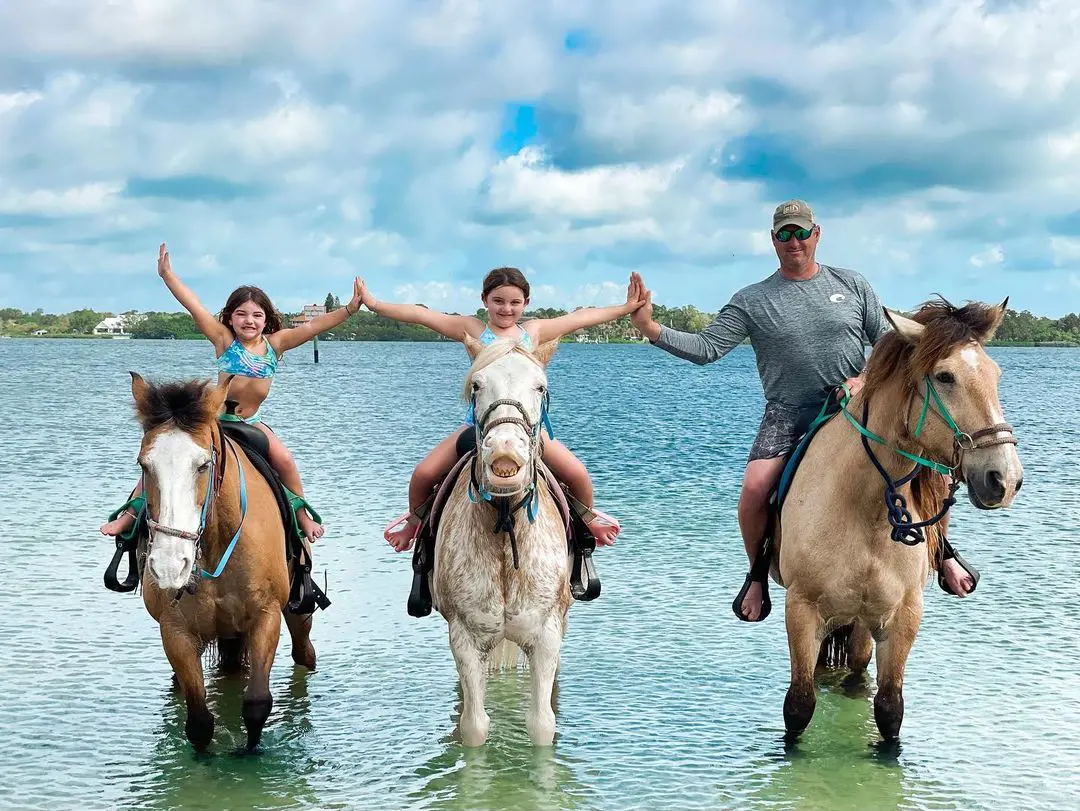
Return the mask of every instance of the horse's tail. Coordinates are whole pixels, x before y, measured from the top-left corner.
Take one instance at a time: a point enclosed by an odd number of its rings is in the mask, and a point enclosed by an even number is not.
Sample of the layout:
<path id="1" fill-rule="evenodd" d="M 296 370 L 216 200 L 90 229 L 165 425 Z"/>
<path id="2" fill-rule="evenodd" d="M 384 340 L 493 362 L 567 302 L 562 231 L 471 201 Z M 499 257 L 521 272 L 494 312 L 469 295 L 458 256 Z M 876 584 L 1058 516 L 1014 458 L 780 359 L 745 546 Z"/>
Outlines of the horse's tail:
<path id="1" fill-rule="evenodd" d="M 488 671 L 493 672 L 505 670 L 516 670 L 527 662 L 523 651 L 519 646 L 508 639 L 503 639 L 492 651 L 488 658 Z"/>
<path id="2" fill-rule="evenodd" d="M 819 652 L 818 667 L 829 669 L 837 669 L 848 668 L 850 664 L 851 638 L 855 627 L 853 623 L 835 628 L 822 641 Z"/>

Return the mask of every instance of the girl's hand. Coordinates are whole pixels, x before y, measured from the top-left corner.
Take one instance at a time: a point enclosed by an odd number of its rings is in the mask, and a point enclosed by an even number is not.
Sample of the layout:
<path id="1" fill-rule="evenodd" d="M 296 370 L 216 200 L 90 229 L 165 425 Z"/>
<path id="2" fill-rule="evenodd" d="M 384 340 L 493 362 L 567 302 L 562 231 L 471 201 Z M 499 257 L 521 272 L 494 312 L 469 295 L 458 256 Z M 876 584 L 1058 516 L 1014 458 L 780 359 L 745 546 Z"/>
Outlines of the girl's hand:
<path id="1" fill-rule="evenodd" d="M 157 271 L 162 278 L 171 272 L 171 265 L 169 255 L 167 251 L 165 242 L 160 244 L 159 251 L 159 255 L 157 265 Z"/>
<path id="2" fill-rule="evenodd" d="M 355 313 L 359 311 L 363 299 L 364 291 L 364 284 L 359 277 L 354 277 L 354 282 L 352 299 L 350 300 L 348 309 L 350 313 Z"/>
<path id="3" fill-rule="evenodd" d="M 647 293 L 640 275 L 635 271 L 631 275 L 627 290 L 627 296 L 626 305 L 628 314 L 634 312 L 645 304 Z"/>

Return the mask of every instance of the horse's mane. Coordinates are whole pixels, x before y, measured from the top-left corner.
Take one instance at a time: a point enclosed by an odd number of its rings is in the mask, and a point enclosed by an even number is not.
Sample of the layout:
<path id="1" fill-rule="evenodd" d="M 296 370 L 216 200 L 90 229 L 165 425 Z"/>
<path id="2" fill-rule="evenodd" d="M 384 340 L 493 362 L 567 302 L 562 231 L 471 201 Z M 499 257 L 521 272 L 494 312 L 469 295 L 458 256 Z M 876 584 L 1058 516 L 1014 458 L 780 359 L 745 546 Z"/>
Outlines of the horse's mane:
<path id="1" fill-rule="evenodd" d="M 867 362 L 864 397 L 868 397 L 902 377 L 902 395 L 890 403 L 898 411 L 906 407 L 918 381 L 931 372 L 939 361 L 953 352 L 957 346 L 975 342 L 983 345 L 993 336 L 1000 324 L 1003 312 L 998 306 L 972 301 L 959 308 L 941 297 L 923 303 L 909 318 L 925 326 L 925 331 L 916 344 L 910 343 L 894 331 L 885 334 L 876 343 Z M 921 465 L 912 486 L 912 502 L 919 515 L 925 518 L 937 514 L 948 492 L 948 484 L 944 477 Z M 940 523 L 924 529 L 931 566 L 937 569 L 937 559 L 942 533 Z"/>
<path id="2" fill-rule="evenodd" d="M 518 340 L 506 338 L 497 340 L 486 346 L 476 356 L 466 376 L 462 390 L 462 397 L 467 401 L 472 399 L 472 384 L 474 375 L 503 357 L 516 352 L 526 357 L 542 369 L 544 364 Z"/>
<path id="3" fill-rule="evenodd" d="M 916 344 L 911 344 L 894 331 L 887 333 L 878 340 L 868 360 L 864 390 L 870 394 L 906 371 L 908 384 L 912 385 L 932 370 L 935 364 L 948 355 L 959 345 L 974 342 L 985 344 L 993 335 L 1000 323 L 1002 312 L 997 306 L 972 301 L 962 307 L 956 307 L 943 298 L 939 299 L 925 302 L 909 318 L 925 326 L 925 332 Z"/>
<path id="4" fill-rule="evenodd" d="M 192 433 L 212 420 L 214 415 L 210 413 L 204 396 L 213 383 L 208 380 L 189 380 L 147 385 L 145 395 L 136 402 L 136 413 L 145 433 L 170 422 L 187 433 Z"/>

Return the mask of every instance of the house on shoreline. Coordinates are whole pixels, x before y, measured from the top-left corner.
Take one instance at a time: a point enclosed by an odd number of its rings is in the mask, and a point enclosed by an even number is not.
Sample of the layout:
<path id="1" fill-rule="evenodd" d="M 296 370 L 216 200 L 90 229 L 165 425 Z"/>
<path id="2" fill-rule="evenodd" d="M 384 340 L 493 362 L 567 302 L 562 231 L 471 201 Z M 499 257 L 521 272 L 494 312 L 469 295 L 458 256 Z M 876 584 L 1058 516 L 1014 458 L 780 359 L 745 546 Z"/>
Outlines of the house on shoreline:
<path id="1" fill-rule="evenodd" d="M 316 304 L 309 304 L 304 306 L 301 312 L 297 315 L 290 318 L 290 325 L 293 327 L 298 327 L 303 325 L 312 319 L 327 312 L 325 306 Z"/>
<path id="2" fill-rule="evenodd" d="M 93 335 L 112 336 L 123 336 L 130 337 L 130 327 L 146 317 L 140 314 L 132 313 L 119 316 L 113 316 L 107 317 L 97 324 L 93 330 Z"/>

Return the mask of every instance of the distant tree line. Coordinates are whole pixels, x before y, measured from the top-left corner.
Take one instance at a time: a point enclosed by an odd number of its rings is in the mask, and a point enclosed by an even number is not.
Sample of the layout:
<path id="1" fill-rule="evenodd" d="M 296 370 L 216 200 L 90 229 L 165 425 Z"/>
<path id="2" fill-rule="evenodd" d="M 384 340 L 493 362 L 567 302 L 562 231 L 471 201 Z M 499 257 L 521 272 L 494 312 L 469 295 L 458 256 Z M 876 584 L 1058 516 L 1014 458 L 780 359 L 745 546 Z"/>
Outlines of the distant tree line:
<path id="1" fill-rule="evenodd" d="M 1080 346 L 1080 314 L 1071 314 L 1059 319 L 1037 316 L 1028 311 L 1008 310 L 994 341 L 994 345 L 1049 345 Z M 75 337 L 92 335 L 94 329 L 102 320 L 116 314 L 86 309 L 60 314 L 45 313 L 42 309 L 26 312 L 13 308 L 0 308 L 0 335 L 26 337 L 44 329 L 49 337 Z M 399 323 L 362 309 L 321 339 L 326 340 L 397 341 L 441 341 L 448 340 L 423 326 Z M 118 315 L 141 315 L 141 320 L 133 321 L 128 330 L 134 338 L 159 339 L 194 339 L 202 337 L 187 312 L 152 312 L 139 314 L 129 311 Z M 659 322 L 678 331 L 699 332 L 711 322 L 716 314 L 699 310 L 691 304 L 673 308 L 655 303 L 652 316 Z M 642 340 L 641 336 L 631 323 L 628 315 L 615 321 L 583 330 L 563 340 L 618 343 Z M 552 308 L 536 308 L 525 313 L 525 318 L 552 318 L 567 314 L 567 310 Z M 342 306 L 337 298 L 328 294 L 326 303 L 330 311 Z M 478 309 L 474 315 L 486 321 L 486 310 Z M 284 314 L 287 320 L 295 314 Z"/>

